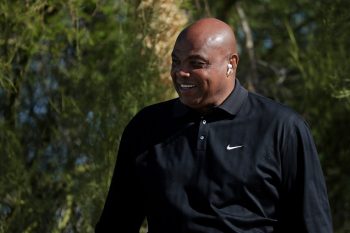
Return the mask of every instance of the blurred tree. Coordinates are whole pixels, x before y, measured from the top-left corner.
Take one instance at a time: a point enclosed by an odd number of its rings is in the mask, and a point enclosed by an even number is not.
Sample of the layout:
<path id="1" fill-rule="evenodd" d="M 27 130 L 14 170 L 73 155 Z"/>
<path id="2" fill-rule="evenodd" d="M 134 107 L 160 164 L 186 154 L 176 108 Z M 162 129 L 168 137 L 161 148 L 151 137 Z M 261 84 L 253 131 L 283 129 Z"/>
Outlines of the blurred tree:
<path id="1" fill-rule="evenodd" d="M 170 51 L 178 32 L 189 19 L 193 20 L 205 16 L 213 16 L 229 22 L 236 30 L 239 44 L 240 60 L 238 78 L 249 88 L 293 107 L 305 117 L 311 126 L 326 175 L 333 214 L 335 232 L 344 233 L 350 230 L 349 150 L 350 138 L 348 133 L 350 104 L 349 69 L 348 64 L 350 23 L 347 11 L 350 2 L 346 0 L 325 0 L 318 2 L 299 0 L 216 1 L 212 0 L 134 0 L 130 1 L 72 0 L 64 2 L 57 0 L 0 1 L 0 217 L 0 232 L 92 232 L 104 202 L 113 169 L 120 136 L 125 124 L 139 109 L 148 104 L 172 97 L 174 93 L 169 86 Z M 180 11 L 180 5 L 188 11 Z"/>
<path id="2" fill-rule="evenodd" d="M 4 1 L 0 3 L 0 156 L 0 232 L 92 232 L 104 203 L 115 161 L 119 138 L 127 121 L 143 106 L 169 98 L 168 86 L 159 81 L 165 70 L 159 52 L 166 53 L 168 48 L 165 42 L 163 48 L 155 52 L 154 48 L 163 38 L 159 37 L 163 30 L 152 27 L 149 22 L 157 23 L 159 12 L 148 11 L 147 15 L 142 7 L 142 1 L 109 1 L 89 0 L 62 1 L 31 0 L 27 1 Z M 165 16 L 167 26 L 175 35 L 177 28 L 186 20 L 172 22 L 171 17 L 177 17 L 175 10 L 169 19 Z M 178 9 L 175 0 L 170 7 L 174 10 Z M 156 38 L 151 44 L 146 42 L 150 38 Z"/>

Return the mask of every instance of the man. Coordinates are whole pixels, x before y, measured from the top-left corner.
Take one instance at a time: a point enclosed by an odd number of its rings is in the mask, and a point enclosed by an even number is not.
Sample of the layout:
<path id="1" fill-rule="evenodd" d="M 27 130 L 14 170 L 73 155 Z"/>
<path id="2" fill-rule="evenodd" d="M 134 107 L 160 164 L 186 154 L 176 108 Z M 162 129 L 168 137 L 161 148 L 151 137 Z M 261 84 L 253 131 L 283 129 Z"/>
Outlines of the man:
<path id="1" fill-rule="evenodd" d="M 96 227 L 96 232 L 137 233 L 146 216 L 150 233 L 220 233 L 261 232 L 326 233 L 332 232 L 330 211 L 324 179 L 314 143 L 306 124 L 300 116 L 288 108 L 261 96 L 247 92 L 235 78 L 238 60 L 235 37 L 231 28 L 223 22 L 212 18 L 206 18 L 198 21 L 183 30 L 178 37 L 172 53 L 173 61 L 171 75 L 179 98 L 145 108 L 136 115 L 125 129 L 120 146 L 112 182 L 102 215 Z"/>

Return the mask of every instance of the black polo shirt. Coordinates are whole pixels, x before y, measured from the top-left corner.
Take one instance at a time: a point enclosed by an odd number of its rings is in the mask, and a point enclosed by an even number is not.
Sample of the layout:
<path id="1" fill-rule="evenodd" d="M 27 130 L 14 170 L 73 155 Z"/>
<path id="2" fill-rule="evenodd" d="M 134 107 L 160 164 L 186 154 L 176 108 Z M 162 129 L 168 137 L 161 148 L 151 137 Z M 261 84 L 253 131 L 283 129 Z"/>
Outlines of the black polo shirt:
<path id="1" fill-rule="evenodd" d="M 149 233 L 226 233 L 257 232 L 330 233 L 332 226 L 328 199 L 324 179 L 314 143 L 307 125 L 301 117 L 290 109 L 267 98 L 249 92 L 241 86 L 237 79 L 235 89 L 222 105 L 214 108 L 207 115 L 202 115 L 186 107 L 177 99 L 172 100 L 147 107 L 138 113 L 125 129 L 120 146 L 115 170 L 103 212 L 95 232 L 137 233 L 143 220 L 147 216 Z"/>

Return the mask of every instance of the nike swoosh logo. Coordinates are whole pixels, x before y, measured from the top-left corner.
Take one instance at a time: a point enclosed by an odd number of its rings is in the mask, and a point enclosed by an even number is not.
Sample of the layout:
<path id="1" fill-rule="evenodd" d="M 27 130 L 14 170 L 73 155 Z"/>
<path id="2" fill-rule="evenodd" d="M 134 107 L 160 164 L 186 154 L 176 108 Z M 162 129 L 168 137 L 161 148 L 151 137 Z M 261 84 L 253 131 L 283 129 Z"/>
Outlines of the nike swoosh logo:
<path id="1" fill-rule="evenodd" d="M 229 145 L 228 144 L 226 149 L 229 150 L 231 150 L 243 147 L 245 145 L 233 146 L 232 147 Z"/>

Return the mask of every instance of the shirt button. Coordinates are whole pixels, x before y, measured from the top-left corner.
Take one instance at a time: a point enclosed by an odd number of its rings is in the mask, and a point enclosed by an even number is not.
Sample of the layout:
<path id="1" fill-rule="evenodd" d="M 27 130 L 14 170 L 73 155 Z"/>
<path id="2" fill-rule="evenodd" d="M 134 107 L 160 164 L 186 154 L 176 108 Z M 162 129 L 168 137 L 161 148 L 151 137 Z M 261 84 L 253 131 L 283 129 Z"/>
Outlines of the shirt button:
<path id="1" fill-rule="evenodd" d="M 203 120 L 202 123 L 205 124 L 206 124 L 206 120 Z"/>
<path id="2" fill-rule="evenodd" d="M 204 136 L 200 136 L 200 139 L 203 140 L 204 138 Z"/>

